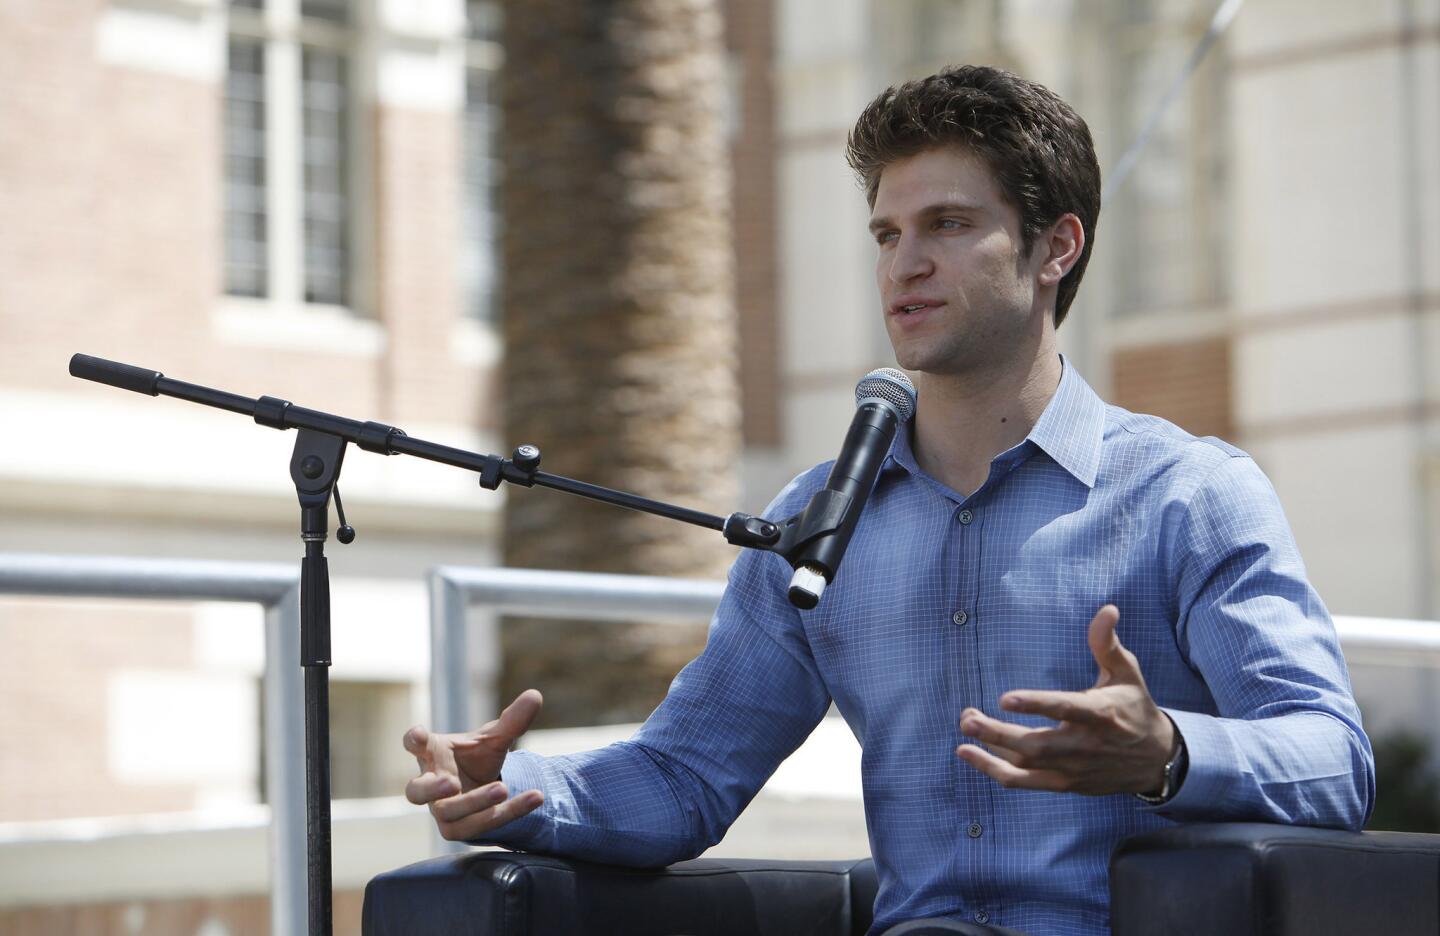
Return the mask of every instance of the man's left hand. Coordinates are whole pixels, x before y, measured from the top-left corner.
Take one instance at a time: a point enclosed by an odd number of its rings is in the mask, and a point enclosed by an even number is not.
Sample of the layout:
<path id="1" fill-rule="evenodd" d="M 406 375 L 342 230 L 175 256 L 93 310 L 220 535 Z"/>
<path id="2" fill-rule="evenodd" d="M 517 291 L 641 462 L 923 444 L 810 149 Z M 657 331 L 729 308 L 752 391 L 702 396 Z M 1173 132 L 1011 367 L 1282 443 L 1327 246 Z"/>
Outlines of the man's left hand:
<path id="1" fill-rule="evenodd" d="M 1122 646 L 1115 632 L 1120 613 L 1114 605 L 1105 605 L 1089 624 L 1088 644 L 1100 670 L 1095 686 L 1082 692 L 1017 690 L 1002 695 L 999 706 L 1006 711 L 1044 716 L 1060 723 L 1054 728 L 1031 728 L 994 719 L 971 707 L 962 711 L 960 725 L 962 733 L 985 744 L 962 744 L 955 751 L 962 760 L 999 782 L 1003 786 L 1094 795 L 1159 792 L 1164 782 L 1164 768 L 1175 740 L 1173 723 L 1151 698 L 1134 654 Z"/>

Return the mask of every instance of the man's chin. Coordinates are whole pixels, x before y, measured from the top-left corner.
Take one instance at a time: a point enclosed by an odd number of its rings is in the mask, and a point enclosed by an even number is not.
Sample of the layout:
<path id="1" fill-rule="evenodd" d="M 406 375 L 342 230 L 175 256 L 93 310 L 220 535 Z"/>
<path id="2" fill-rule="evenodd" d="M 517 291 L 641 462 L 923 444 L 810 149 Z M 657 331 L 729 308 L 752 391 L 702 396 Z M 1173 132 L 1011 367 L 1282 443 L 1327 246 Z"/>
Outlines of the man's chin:
<path id="1" fill-rule="evenodd" d="M 951 353 L 945 353 L 938 349 L 930 348 L 925 349 L 905 348 L 895 348 L 895 359 L 898 366 L 911 373 L 928 374 L 938 376 L 960 373 L 966 370 L 962 355 Z"/>

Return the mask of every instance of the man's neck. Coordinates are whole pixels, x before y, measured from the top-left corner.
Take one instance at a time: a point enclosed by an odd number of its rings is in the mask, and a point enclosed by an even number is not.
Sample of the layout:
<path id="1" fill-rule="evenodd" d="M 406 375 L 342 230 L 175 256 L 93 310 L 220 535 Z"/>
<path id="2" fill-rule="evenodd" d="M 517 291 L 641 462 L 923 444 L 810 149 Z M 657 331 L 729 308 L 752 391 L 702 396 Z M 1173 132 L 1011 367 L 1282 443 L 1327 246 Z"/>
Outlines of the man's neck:
<path id="1" fill-rule="evenodd" d="M 914 422 L 913 448 L 917 463 L 924 472 L 962 495 L 970 495 L 987 480 L 991 459 L 1025 439 L 1056 392 L 1063 368 L 1053 342 L 1041 341 L 1041 347 L 1018 366 L 1013 364 L 982 372 L 959 374 L 920 374 L 919 397 Z"/>

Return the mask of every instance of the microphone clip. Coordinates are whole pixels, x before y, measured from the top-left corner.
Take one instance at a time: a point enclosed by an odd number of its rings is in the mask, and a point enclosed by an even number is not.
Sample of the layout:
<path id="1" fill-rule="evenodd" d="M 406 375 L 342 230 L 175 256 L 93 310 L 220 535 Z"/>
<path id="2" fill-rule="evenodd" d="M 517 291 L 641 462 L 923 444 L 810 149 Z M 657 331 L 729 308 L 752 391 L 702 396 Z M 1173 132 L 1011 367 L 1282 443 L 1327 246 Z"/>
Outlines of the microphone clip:
<path id="1" fill-rule="evenodd" d="M 817 492 L 801 512 L 783 521 L 776 522 L 742 513 L 736 513 L 727 518 L 723 531 L 726 540 L 733 545 L 778 553 L 793 566 L 799 565 L 799 555 L 806 545 L 819 537 L 832 533 L 839 529 L 852 505 L 853 497 L 839 490 L 825 489 Z"/>

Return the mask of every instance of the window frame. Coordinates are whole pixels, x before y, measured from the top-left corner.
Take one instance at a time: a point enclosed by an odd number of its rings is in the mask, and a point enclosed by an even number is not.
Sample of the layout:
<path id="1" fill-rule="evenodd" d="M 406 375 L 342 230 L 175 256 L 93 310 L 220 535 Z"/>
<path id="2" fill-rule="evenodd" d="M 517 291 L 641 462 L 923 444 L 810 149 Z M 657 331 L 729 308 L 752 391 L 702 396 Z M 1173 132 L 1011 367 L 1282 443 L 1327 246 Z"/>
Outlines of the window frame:
<path id="1" fill-rule="evenodd" d="M 262 11 L 226 4 L 225 40 L 241 39 L 260 43 L 263 51 L 265 140 L 266 296 L 256 297 L 229 293 L 223 269 L 220 275 L 217 326 L 223 337 L 247 343 L 292 343 L 309 338 L 328 341 L 327 350 L 378 353 L 384 338 L 375 317 L 373 266 L 364 259 L 373 254 L 372 193 L 364 181 L 372 176 L 373 156 L 368 132 L 374 52 L 366 38 L 365 4 L 354 5 L 352 22 L 343 25 L 301 16 L 301 0 L 266 0 Z M 307 47 L 344 55 L 346 100 L 344 121 L 346 224 L 345 304 L 310 302 L 305 299 L 305 235 L 303 55 Z M 296 326 L 276 335 L 272 330 L 282 321 Z M 225 75 L 230 76 L 227 51 Z M 222 221 L 222 238 L 229 237 Z"/>

